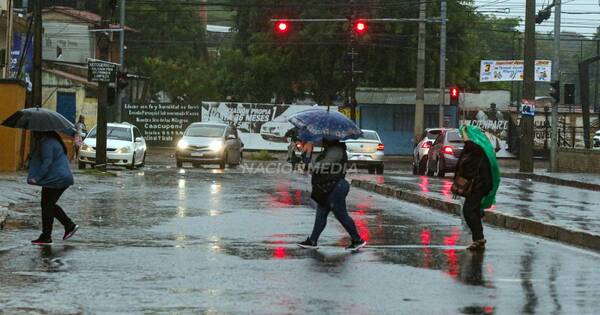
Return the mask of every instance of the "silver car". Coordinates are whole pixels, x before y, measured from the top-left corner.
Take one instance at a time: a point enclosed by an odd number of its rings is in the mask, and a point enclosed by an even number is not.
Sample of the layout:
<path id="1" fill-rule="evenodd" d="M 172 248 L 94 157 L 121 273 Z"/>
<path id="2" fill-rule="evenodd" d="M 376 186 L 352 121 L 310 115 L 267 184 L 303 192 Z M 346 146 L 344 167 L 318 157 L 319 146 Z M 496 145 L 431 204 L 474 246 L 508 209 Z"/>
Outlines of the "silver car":
<path id="1" fill-rule="evenodd" d="M 427 128 L 423 133 L 421 137 L 421 141 L 414 147 L 413 156 L 413 175 L 424 175 L 426 171 L 429 150 L 437 137 L 444 129 L 442 128 Z"/>
<path id="2" fill-rule="evenodd" d="M 220 123 L 203 123 L 193 123 L 186 129 L 182 138 L 177 144 L 176 155 L 176 161 L 177 167 L 182 167 L 184 162 L 192 163 L 195 166 L 203 164 L 218 164 L 222 170 L 227 165 L 232 166 L 236 166 L 242 163 L 244 146 L 240 138 L 236 129 L 226 124 Z"/>
<path id="3" fill-rule="evenodd" d="M 345 143 L 347 147 L 347 152 L 349 164 L 355 166 L 360 169 L 368 169 L 370 174 L 383 174 L 384 170 L 384 145 L 376 131 L 370 130 L 362 130 L 364 135 L 360 138 L 355 140 L 346 140 Z"/>

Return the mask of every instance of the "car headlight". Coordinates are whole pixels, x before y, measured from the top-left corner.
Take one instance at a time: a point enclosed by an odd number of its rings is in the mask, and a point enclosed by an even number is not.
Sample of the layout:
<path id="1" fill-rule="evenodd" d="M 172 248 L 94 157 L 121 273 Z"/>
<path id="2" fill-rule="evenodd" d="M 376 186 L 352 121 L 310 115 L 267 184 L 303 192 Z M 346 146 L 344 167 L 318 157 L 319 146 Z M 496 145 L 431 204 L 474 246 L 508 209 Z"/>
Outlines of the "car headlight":
<path id="1" fill-rule="evenodd" d="M 219 151 L 221 150 L 223 146 L 223 142 L 219 141 L 213 141 L 215 142 L 211 142 L 208 148 L 212 151 Z"/>
<path id="2" fill-rule="evenodd" d="M 83 143 L 80 150 L 86 152 L 92 152 L 94 151 L 92 147 L 84 143 L 84 145 Z"/>
<path id="3" fill-rule="evenodd" d="M 186 140 L 182 139 L 178 141 L 177 148 L 182 150 L 187 148 L 188 146 L 188 142 Z"/>
<path id="4" fill-rule="evenodd" d="M 128 147 L 122 147 L 118 149 L 114 152 L 121 154 L 125 153 L 129 153 L 130 152 L 130 148 Z"/>

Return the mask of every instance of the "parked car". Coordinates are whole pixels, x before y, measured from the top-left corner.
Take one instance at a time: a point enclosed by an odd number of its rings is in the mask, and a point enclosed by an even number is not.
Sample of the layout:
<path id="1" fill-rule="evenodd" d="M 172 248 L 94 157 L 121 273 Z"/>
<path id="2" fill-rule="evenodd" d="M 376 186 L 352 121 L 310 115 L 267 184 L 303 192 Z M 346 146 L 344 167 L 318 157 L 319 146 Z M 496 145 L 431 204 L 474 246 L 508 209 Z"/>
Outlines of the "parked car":
<path id="1" fill-rule="evenodd" d="M 223 123 L 215 123 L 201 122 L 191 124 L 185 131 L 183 137 L 178 141 L 176 152 L 176 163 L 177 167 L 182 167 L 184 162 L 190 162 L 195 166 L 203 164 L 218 164 L 222 170 L 228 165 L 233 167 L 242 163 L 244 145 L 239 136 L 237 129 Z"/>
<path id="2" fill-rule="evenodd" d="M 384 155 L 384 145 L 376 131 L 368 130 L 362 130 L 364 135 L 360 138 L 355 140 L 346 140 L 347 152 L 349 164 L 355 166 L 360 169 L 368 169 L 370 174 L 383 174 L 384 170 L 384 163 L 383 159 Z"/>
<path id="3" fill-rule="evenodd" d="M 146 155 L 146 142 L 138 128 L 128 123 L 107 123 L 107 147 L 106 152 L 107 164 L 119 166 L 124 166 L 130 169 L 144 166 Z M 80 148 L 79 152 L 78 165 L 79 169 L 84 169 L 88 165 L 95 166 L 96 162 L 96 148 L 97 126 L 94 126 L 86 136 Z"/>
<path id="4" fill-rule="evenodd" d="M 593 137 L 593 148 L 596 149 L 600 149 L 600 130 L 596 131 L 594 136 Z"/>
<path id="5" fill-rule="evenodd" d="M 429 149 L 437 137 L 444 129 L 442 128 L 429 128 L 425 129 L 421 137 L 421 141 L 418 143 L 416 145 L 413 152 L 413 174 L 418 175 L 424 175 L 426 171 L 427 162 Z"/>
<path id="6" fill-rule="evenodd" d="M 427 162 L 426 173 L 428 176 L 432 176 L 436 174 L 440 177 L 444 177 L 447 172 L 454 173 L 456 170 L 458 159 L 464 147 L 464 142 L 458 129 L 445 129 L 439 134 L 429 150 Z"/>

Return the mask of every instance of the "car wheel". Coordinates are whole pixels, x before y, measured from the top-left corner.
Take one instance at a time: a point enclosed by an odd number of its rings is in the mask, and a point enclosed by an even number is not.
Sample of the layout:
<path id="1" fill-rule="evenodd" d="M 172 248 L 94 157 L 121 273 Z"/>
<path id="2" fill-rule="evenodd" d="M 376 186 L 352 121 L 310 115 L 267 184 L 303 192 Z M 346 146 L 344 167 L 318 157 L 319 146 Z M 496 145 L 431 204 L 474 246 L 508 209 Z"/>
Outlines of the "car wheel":
<path id="1" fill-rule="evenodd" d="M 176 160 L 176 167 L 178 168 L 182 168 L 183 166 L 183 162 L 181 160 L 177 159 Z"/>
<path id="2" fill-rule="evenodd" d="M 420 161 L 418 165 L 418 174 L 421 175 L 425 175 L 427 166 L 428 160 L 427 156 L 424 156 Z"/>
<path id="3" fill-rule="evenodd" d="M 412 169 L 412 173 L 413 175 L 417 175 L 418 174 L 418 170 L 416 162 L 413 162 Z"/>
<path id="4" fill-rule="evenodd" d="M 146 153 L 143 154 L 142 163 L 141 162 L 140 167 L 144 167 L 145 165 Z"/>
<path id="5" fill-rule="evenodd" d="M 86 169 L 86 163 L 80 162 L 78 162 L 78 169 Z"/>
<path id="6" fill-rule="evenodd" d="M 130 170 L 134 170 L 135 168 L 135 155 L 134 153 L 132 157 L 132 161 L 131 163 L 127 168 Z"/>
<path id="7" fill-rule="evenodd" d="M 427 176 L 434 176 L 435 169 L 434 171 L 430 166 L 430 162 L 432 161 L 427 161 L 426 166 L 426 172 L 425 172 Z"/>
<path id="8" fill-rule="evenodd" d="M 445 177 L 445 167 L 443 159 L 439 158 L 438 159 L 436 165 L 437 172 L 437 176 L 440 177 Z"/>
<path id="9" fill-rule="evenodd" d="M 382 165 L 378 166 L 377 166 L 375 170 L 376 174 L 382 175 L 384 172 L 384 166 Z"/>

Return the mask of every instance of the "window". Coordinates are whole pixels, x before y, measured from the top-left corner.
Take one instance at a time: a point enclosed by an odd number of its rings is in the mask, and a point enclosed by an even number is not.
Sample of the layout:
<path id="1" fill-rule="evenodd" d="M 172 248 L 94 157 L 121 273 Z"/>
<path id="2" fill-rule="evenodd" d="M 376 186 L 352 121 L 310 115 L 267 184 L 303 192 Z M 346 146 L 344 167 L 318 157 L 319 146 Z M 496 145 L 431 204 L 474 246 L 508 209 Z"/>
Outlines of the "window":
<path id="1" fill-rule="evenodd" d="M 195 125 L 197 126 L 191 125 L 185 132 L 184 136 L 195 137 L 204 137 L 215 138 L 222 137 L 225 132 L 226 127 L 217 125 Z"/>
<path id="2" fill-rule="evenodd" d="M 362 139 L 371 140 L 380 141 L 380 140 L 376 132 L 372 131 L 363 131 L 363 134 Z"/>
<path id="3" fill-rule="evenodd" d="M 137 127 L 134 127 L 133 129 L 134 135 L 134 139 L 141 138 L 142 136 L 140 132 Z"/>
<path id="4" fill-rule="evenodd" d="M 131 129 L 129 128 L 109 126 L 107 128 L 107 139 L 116 140 L 128 141 L 132 142 L 132 138 Z M 90 132 L 88 135 L 88 138 L 96 138 L 96 135 L 97 129 L 95 126 Z"/>
<path id="5" fill-rule="evenodd" d="M 437 137 L 434 143 L 432 144 L 435 145 L 436 145 L 443 142 L 444 137 L 444 133 L 440 133 Z"/>
<path id="6" fill-rule="evenodd" d="M 459 130 L 452 130 L 447 132 L 447 141 L 450 143 L 462 143 L 463 141 L 463 140 L 458 131 Z"/>

